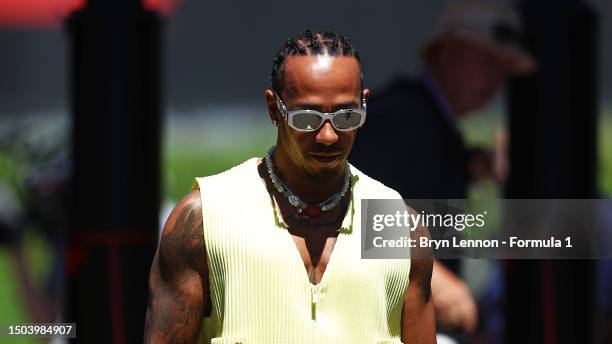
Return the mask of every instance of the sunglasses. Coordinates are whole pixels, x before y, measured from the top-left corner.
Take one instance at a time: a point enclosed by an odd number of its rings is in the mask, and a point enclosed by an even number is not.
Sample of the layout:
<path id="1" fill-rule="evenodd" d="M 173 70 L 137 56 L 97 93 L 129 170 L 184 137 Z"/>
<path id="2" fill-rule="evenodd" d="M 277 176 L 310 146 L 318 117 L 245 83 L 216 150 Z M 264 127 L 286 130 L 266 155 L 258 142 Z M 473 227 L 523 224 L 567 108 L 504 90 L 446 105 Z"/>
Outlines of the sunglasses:
<path id="1" fill-rule="evenodd" d="M 360 127 L 364 124 L 366 117 L 366 104 L 365 97 L 362 96 L 362 108 L 358 109 L 343 109 L 330 113 L 321 112 L 309 109 L 291 110 L 287 109 L 279 95 L 275 93 L 277 100 L 278 107 L 281 113 L 286 119 L 289 126 L 297 131 L 306 132 L 310 132 L 318 130 L 326 120 L 329 120 L 334 128 L 339 131 L 348 131 L 356 129 Z"/>

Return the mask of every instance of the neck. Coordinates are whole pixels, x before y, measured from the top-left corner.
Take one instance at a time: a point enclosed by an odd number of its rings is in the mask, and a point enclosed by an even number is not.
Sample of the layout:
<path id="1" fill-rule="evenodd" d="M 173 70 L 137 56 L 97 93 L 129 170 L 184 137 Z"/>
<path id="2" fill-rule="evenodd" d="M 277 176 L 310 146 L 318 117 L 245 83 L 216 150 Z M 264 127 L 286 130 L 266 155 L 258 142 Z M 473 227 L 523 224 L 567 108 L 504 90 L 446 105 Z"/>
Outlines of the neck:
<path id="1" fill-rule="evenodd" d="M 330 177 L 324 177 L 318 178 L 307 173 L 305 169 L 293 163 L 293 162 L 285 150 L 277 146 L 272 157 L 274 168 L 274 172 L 287 186 L 291 190 L 293 194 L 299 197 L 305 202 L 312 204 L 320 203 L 324 201 L 341 190 L 343 185 L 346 166 L 339 170 L 338 173 Z"/>

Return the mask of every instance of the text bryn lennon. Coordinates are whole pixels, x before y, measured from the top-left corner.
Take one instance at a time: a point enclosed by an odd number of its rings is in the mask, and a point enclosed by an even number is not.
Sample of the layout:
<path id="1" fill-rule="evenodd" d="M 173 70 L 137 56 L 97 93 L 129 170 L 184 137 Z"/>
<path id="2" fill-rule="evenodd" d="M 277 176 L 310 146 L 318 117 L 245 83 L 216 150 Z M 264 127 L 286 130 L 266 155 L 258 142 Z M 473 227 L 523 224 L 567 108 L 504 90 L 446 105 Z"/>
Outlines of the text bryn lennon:
<path id="1" fill-rule="evenodd" d="M 494 239 L 461 239 L 454 237 L 447 239 L 432 239 L 425 237 L 421 237 L 417 240 L 403 236 L 398 239 L 385 239 L 381 237 L 375 237 L 373 240 L 373 247 L 382 248 L 386 247 L 391 248 L 416 247 L 429 247 L 436 249 L 453 247 L 460 248 L 469 248 L 476 247 L 481 248 L 499 247 L 500 245 L 498 240 Z"/>

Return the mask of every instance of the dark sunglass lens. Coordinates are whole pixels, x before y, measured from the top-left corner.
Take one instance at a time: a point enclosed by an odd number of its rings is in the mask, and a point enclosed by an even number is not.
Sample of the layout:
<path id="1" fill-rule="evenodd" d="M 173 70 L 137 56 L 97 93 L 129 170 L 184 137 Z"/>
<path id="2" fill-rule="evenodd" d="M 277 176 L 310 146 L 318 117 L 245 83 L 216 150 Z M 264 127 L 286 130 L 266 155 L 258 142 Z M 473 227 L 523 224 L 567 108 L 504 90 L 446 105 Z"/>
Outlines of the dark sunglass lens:
<path id="1" fill-rule="evenodd" d="M 334 118 L 334 122 L 335 126 L 339 129 L 351 129 L 356 127 L 360 124 L 362 115 L 361 113 L 354 111 L 348 111 L 341 113 L 337 114 Z"/>
<path id="2" fill-rule="evenodd" d="M 314 113 L 306 112 L 302 112 L 294 115 L 293 118 L 293 125 L 301 130 L 315 130 L 320 125 L 322 118 L 318 115 Z"/>

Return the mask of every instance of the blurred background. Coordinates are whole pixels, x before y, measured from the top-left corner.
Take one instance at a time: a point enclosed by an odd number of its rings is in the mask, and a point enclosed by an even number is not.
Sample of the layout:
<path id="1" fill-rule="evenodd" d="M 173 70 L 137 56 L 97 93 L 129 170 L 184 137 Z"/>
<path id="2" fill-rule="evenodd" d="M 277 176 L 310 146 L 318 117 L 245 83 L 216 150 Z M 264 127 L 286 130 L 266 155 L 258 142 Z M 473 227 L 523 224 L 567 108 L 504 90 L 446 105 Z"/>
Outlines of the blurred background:
<path id="1" fill-rule="evenodd" d="M 129 1 L 61 0 L 0 0 L 0 282 L 0 324 L 64 321 L 77 322 L 82 342 L 131 343 L 141 340 L 146 302 L 146 280 L 158 230 L 175 203 L 190 190 L 193 178 L 220 172 L 253 156 L 263 156 L 275 139 L 275 128 L 270 124 L 264 101 L 274 54 L 284 40 L 307 29 L 337 31 L 348 36 L 361 54 L 366 85 L 376 90 L 398 73 L 419 74 L 423 67 L 418 52 L 423 40 L 435 29 L 439 13 L 449 1 L 329 1 L 285 2 L 162 0 Z M 595 34 L 581 32 L 595 43 L 584 60 L 594 62 L 590 86 L 597 92 L 590 104 L 595 112 L 584 114 L 596 123 L 592 136 L 597 148 L 582 152 L 596 168 L 596 193 L 562 194 L 566 198 L 609 198 L 612 193 L 612 63 L 612 2 L 604 0 L 574 1 L 538 1 L 552 13 L 559 11 L 562 3 L 587 7 Z M 480 114 L 459 122 L 468 143 L 494 147 L 494 131 L 510 121 L 507 93 L 502 92 Z M 595 269 L 593 281 L 585 282 L 588 293 L 597 294 L 585 328 L 590 328 L 587 342 L 610 342 L 610 310 L 609 289 L 598 290 L 610 272 Z M 494 334 L 464 338 L 464 342 L 513 342 L 507 331 L 523 326 L 506 323 L 503 292 L 498 325 L 486 329 Z M 504 189 L 491 180 L 484 179 L 470 186 L 470 198 L 502 197 Z M 479 274 L 477 268 L 465 268 L 464 277 L 477 297 L 479 288 L 490 276 Z M 566 317 L 553 322 L 551 331 L 563 331 L 563 324 L 578 322 L 583 315 L 559 308 Z M 528 342 L 581 342 L 558 335 L 534 334 Z M 36 339 L 11 339 L 10 343 L 38 343 Z M 539 18 L 544 24 L 559 17 L 546 15 Z M 565 104 L 552 93 L 550 103 Z M 482 271 L 494 274 L 496 270 L 489 267 Z"/>

